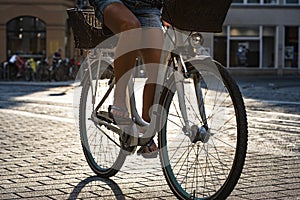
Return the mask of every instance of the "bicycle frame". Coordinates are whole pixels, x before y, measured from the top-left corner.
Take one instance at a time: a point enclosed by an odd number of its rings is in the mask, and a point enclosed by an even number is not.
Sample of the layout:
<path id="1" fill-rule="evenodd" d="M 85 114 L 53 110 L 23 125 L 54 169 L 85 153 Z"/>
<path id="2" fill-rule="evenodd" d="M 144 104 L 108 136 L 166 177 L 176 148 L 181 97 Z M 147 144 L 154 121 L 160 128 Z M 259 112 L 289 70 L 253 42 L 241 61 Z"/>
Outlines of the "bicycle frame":
<path id="1" fill-rule="evenodd" d="M 156 132 L 160 130 L 163 125 L 158 123 L 159 119 L 157 115 L 162 108 L 161 108 L 159 103 L 160 99 L 160 95 L 163 91 L 165 85 L 165 81 L 168 75 L 168 70 L 171 70 L 174 75 L 176 85 L 176 89 L 178 96 L 180 111 L 182 115 L 184 123 L 183 131 L 187 135 L 191 134 L 191 127 L 189 123 L 189 119 L 186 110 L 186 104 L 184 96 L 185 93 L 184 88 L 184 81 L 188 74 L 188 70 L 186 64 L 194 59 L 184 60 L 181 52 L 177 53 L 169 52 L 165 52 L 164 59 L 167 61 L 172 60 L 172 66 L 167 66 L 168 64 L 164 64 L 159 66 L 159 71 L 157 81 L 157 85 L 160 85 L 164 87 L 156 87 L 155 97 L 150 124 L 144 121 L 138 113 L 136 108 L 135 95 L 133 85 L 134 85 L 132 76 L 129 80 L 128 87 L 128 93 L 127 97 L 130 107 L 129 109 L 131 113 L 132 118 L 136 125 L 144 127 L 148 127 L 146 133 L 143 134 L 144 141 L 141 137 L 139 142 L 130 145 L 145 145 L 149 140 L 149 138 L 153 137 Z M 91 62 L 91 58 L 94 56 L 94 52 L 96 52 L 98 56 L 98 63 L 97 70 L 96 81 L 95 85 L 91 84 L 91 91 L 93 95 L 92 100 L 93 106 L 94 106 L 96 93 L 98 85 L 101 61 L 107 59 L 111 61 L 113 60 L 104 56 L 106 49 L 98 49 L 96 50 L 90 50 L 87 56 L 87 63 L 88 67 L 85 73 L 89 73 L 90 82 L 93 83 L 92 76 Z M 112 91 L 115 84 L 115 80 L 112 80 L 110 85 L 104 96 L 101 100 L 99 104 L 94 107 L 94 113 L 92 114 L 91 119 L 95 122 L 101 125 L 105 125 L 111 129 L 117 130 L 114 126 L 102 120 L 97 119 L 97 114 L 98 110 Z M 206 117 L 203 100 L 203 95 L 199 86 L 201 77 L 197 76 L 199 77 L 194 77 L 194 84 L 198 101 L 199 112 L 204 123 L 203 127 L 207 127 Z M 196 58 L 206 60 L 211 57 L 204 56 Z M 134 133 L 135 137 L 139 137 L 139 133 Z"/>

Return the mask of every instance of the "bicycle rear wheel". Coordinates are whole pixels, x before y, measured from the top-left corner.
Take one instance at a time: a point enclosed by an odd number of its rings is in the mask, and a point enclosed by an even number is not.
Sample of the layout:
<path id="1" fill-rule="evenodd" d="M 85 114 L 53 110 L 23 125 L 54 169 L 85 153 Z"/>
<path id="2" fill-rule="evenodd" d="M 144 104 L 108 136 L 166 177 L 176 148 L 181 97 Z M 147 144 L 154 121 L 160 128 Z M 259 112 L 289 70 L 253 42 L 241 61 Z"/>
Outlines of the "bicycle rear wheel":
<path id="1" fill-rule="evenodd" d="M 197 60 L 190 63 L 192 67 L 190 74 L 190 78 L 186 78 L 183 82 L 184 88 L 185 109 L 188 117 L 188 123 L 184 122 L 184 118 L 179 103 L 179 98 L 176 90 L 174 78 L 169 78 L 168 88 L 164 92 L 162 96 L 161 103 L 165 110 L 160 116 L 164 116 L 161 121 L 161 125 L 162 129 L 159 133 L 159 138 L 160 158 L 163 169 L 164 175 L 173 193 L 180 199 L 226 199 L 234 188 L 241 174 L 246 155 L 247 141 L 247 126 L 246 113 L 242 97 L 238 87 L 235 82 L 224 68 L 218 63 Z"/>
<path id="2" fill-rule="evenodd" d="M 91 63 L 91 72 L 92 78 L 90 78 L 90 72 L 87 70 L 83 77 L 82 84 L 82 89 L 79 108 L 79 125 L 81 142 L 86 160 L 93 171 L 100 177 L 107 178 L 115 175 L 123 165 L 126 155 L 120 147 L 118 127 L 112 129 L 107 126 L 95 121 L 95 116 L 92 115 L 100 101 L 102 100 L 110 85 L 114 77 L 112 67 L 106 62 L 102 60 L 100 65 L 98 60 Z M 111 91 L 100 109 L 107 111 L 109 105 L 111 104 L 113 96 L 113 91 Z M 106 120 L 100 117 L 99 116 L 96 120 Z M 111 124 L 110 122 L 104 121 L 107 123 Z"/>

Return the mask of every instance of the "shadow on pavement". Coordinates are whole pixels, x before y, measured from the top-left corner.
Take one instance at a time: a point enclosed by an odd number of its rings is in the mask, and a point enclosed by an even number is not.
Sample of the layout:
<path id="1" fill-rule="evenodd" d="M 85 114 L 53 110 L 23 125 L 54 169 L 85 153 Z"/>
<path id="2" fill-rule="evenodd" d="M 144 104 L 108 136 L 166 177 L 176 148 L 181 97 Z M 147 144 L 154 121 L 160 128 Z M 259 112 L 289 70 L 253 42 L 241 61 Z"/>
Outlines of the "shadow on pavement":
<path id="1" fill-rule="evenodd" d="M 255 77 L 251 76 L 243 77 L 244 76 L 238 77 L 234 76 L 233 78 L 236 80 L 242 91 L 245 97 L 252 98 L 258 100 L 272 100 L 277 99 L 275 100 L 290 101 L 296 101 L 300 100 L 300 93 L 296 90 L 300 88 L 300 76 L 261 76 Z"/>
<path id="2" fill-rule="evenodd" d="M 69 87 L 71 86 L 73 82 L 47 82 L 49 83 L 41 82 L 0 82 L 0 108 L 9 108 L 16 107 L 22 104 L 27 103 L 28 99 L 22 97 L 33 95 L 34 93 L 38 93 L 46 91 L 48 91 L 46 95 L 47 96 L 42 96 L 36 95 L 31 97 L 29 101 L 29 102 L 36 101 L 39 99 L 47 100 L 48 98 L 46 97 L 53 98 L 58 97 L 66 95 L 66 91 L 63 90 L 70 90 L 65 87 Z M 39 97 L 40 98 L 35 98 L 35 97 Z"/>
<path id="3" fill-rule="evenodd" d="M 276 111 L 285 113 L 298 114 L 300 113 L 300 76 L 282 76 L 284 77 L 276 76 L 264 76 L 252 77 L 234 77 L 238 84 L 240 88 L 247 105 L 248 109 L 259 111 Z"/>
<path id="4" fill-rule="evenodd" d="M 85 187 L 86 187 L 89 185 L 95 185 L 101 187 L 102 191 L 103 189 L 103 187 L 108 186 L 109 187 L 111 191 L 108 193 L 113 193 L 117 200 L 125 200 L 124 194 L 123 193 L 120 188 L 114 181 L 110 179 L 106 179 L 95 176 L 91 176 L 83 180 L 75 186 L 68 199 L 71 200 L 79 198 L 81 193 L 83 193 Z M 108 196 L 111 198 L 111 195 Z M 108 195 L 107 193 L 106 195 Z"/>

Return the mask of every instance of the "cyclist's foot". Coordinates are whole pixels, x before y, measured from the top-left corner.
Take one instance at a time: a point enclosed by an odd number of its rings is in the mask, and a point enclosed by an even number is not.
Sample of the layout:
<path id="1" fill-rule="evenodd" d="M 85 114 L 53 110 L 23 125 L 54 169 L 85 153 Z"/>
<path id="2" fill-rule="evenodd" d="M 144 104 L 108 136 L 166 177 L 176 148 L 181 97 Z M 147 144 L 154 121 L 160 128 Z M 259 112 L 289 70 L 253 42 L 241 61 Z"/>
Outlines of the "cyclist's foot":
<path id="1" fill-rule="evenodd" d="M 153 139 L 151 139 L 146 146 L 141 146 L 139 150 L 137 151 L 137 155 L 141 155 L 145 158 L 156 158 L 158 154 L 158 150 L 159 150 Z"/>
<path id="2" fill-rule="evenodd" d="M 125 108 L 120 107 L 112 105 L 110 105 L 108 109 L 109 115 L 109 117 L 113 120 L 115 124 L 120 125 L 128 125 L 132 123 L 132 119 L 129 117 L 129 113 L 127 109 Z"/>

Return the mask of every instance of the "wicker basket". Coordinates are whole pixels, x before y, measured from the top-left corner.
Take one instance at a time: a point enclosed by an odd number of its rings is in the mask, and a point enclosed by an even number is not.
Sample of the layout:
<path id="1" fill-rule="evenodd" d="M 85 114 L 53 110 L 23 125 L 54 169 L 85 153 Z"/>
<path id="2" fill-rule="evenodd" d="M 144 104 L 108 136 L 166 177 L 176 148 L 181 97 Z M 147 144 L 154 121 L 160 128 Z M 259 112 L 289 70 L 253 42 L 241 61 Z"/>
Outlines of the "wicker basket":
<path id="1" fill-rule="evenodd" d="M 231 0 L 164 0 L 162 18 L 176 28 L 183 30 L 191 31 L 208 32 L 222 32 L 222 26 L 229 8 L 231 4 Z"/>
<path id="2" fill-rule="evenodd" d="M 103 28 L 94 14 L 94 10 L 91 9 L 87 10 L 80 10 L 76 8 L 70 8 L 72 9 L 67 9 L 67 11 L 69 18 L 69 23 L 73 31 L 75 44 L 75 48 L 86 49 L 90 49 L 96 47 L 97 45 L 113 35 L 108 29 Z"/>

